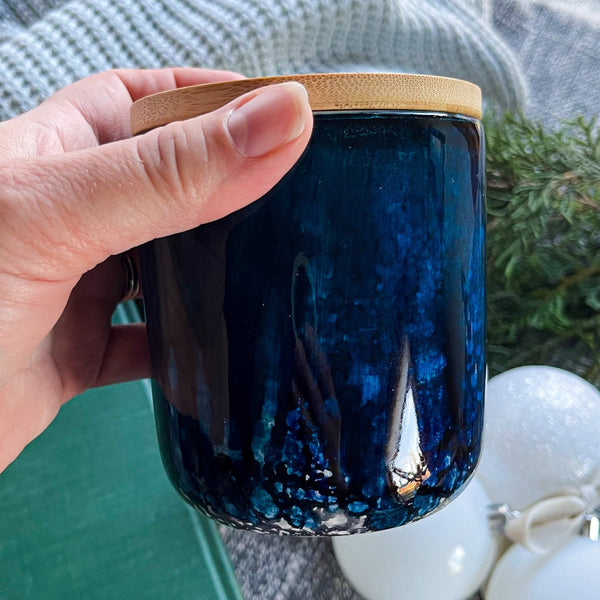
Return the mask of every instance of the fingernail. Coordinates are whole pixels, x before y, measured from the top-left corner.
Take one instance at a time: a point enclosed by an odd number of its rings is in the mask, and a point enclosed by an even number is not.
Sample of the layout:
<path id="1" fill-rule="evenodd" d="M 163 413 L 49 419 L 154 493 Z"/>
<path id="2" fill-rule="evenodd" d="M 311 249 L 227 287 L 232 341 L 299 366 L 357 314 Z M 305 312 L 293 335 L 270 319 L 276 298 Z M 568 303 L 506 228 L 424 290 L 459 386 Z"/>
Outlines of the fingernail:
<path id="1" fill-rule="evenodd" d="M 296 82 L 288 82 L 267 87 L 250 100 L 237 107 L 229 114 L 226 125 L 232 140 L 240 153 L 247 157 L 257 157 L 262 156 L 299 137 L 306 125 L 306 113 L 309 109 L 307 92 L 303 86 Z"/>

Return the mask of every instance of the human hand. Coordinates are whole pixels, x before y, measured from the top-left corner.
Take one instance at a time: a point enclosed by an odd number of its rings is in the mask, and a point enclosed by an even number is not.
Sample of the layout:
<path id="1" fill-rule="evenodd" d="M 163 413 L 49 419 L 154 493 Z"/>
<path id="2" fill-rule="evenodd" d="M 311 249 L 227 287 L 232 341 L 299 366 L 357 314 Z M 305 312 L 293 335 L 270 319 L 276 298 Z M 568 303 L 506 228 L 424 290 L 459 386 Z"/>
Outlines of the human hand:
<path id="1" fill-rule="evenodd" d="M 230 73 L 190 69 L 170 69 L 153 71 L 123 70 L 95 75 L 67 87 L 30 112 L 0 124 L 0 472 L 52 421 L 63 403 L 86 388 L 149 376 L 150 367 L 144 325 L 111 326 L 111 316 L 124 291 L 125 278 L 119 254 L 157 237 L 173 234 L 225 216 L 262 196 L 292 167 L 306 146 L 312 129 L 312 116 L 304 89 L 298 84 L 283 84 L 254 91 L 207 115 L 163 127 L 136 138 L 129 137 L 129 107 L 135 99 L 164 89 L 240 77 Z"/>

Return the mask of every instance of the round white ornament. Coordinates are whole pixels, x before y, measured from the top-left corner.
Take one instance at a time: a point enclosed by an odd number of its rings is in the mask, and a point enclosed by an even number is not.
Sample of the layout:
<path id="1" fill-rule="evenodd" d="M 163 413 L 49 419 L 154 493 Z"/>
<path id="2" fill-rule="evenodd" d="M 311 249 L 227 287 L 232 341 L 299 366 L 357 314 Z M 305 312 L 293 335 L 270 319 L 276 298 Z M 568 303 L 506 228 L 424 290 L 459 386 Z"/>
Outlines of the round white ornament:
<path id="1" fill-rule="evenodd" d="M 333 546 L 338 561 L 344 574 L 356 590 L 368 600 L 463 600 L 477 590 L 485 580 L 496 558 L 497 544 L 489 530 L 486 508 L 489 501 L 484 489 L 476 479 L 472 479 L 460 496 L 439 511 L 417 522 L 385 531 L 333 538 Z"/>
<path id="2" fill-rule="evenodd" d="M 514 545 L 502 556 L 493 572 L 485 594 L 486 600 L 597 600 L 600 596 L 600 543 L 591 541 L 586 538 L 577 536 L 553 553 L 543 555 L 535 554 L 519 545 Z"/>
<path id="3" fill-rule="evenodd" d="M 587 481 L 600 464 L 600 392 L 585 380 L 568 371 L 548 366 L 528 366 L 512 369 L 492 378 L 487 384 L 483 444 L 480 463 L 476 473 L 494 503 L 506 503 L 513 509 L 521 509 L 564 486 L 578 486 Z"/>

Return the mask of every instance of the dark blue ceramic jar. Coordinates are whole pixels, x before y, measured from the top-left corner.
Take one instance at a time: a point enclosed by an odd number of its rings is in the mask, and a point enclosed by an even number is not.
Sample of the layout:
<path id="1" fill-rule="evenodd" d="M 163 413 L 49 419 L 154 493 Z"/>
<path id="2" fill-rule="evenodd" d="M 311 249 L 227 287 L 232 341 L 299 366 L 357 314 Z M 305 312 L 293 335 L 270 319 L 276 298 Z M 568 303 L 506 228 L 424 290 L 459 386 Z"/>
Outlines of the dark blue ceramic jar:
<path id="1" fill-rule="evenodd" d="M 258 531 L 304 535 L 352 533 L 390 528 L 423 517 L 455 496 L 472 474 L 479 456 L 485 374 L 484 210 L 483 201 L 484 166 L 482 130 L 472 105 L 459 114 L 448 112 L 444 97 L 426 111 L 422 103 L 410 97 L 405 75 L 382 75 L 398 86 L 402 108 L 326 110 L 316 101 L 314 132 L 308 150 L 288 175 L 258 202 L 220 221 L 146 245 L 141 252 L 144 293 L 153 366 L 155 413 L 163 462 L 173 484 L 190 504 L 221 522 Z M 419 94 L 425 84 L 439 85 L 440 78 L 417 78 Z M 454 82 L 464 91 L 475 87 L 463 82 Z"/>

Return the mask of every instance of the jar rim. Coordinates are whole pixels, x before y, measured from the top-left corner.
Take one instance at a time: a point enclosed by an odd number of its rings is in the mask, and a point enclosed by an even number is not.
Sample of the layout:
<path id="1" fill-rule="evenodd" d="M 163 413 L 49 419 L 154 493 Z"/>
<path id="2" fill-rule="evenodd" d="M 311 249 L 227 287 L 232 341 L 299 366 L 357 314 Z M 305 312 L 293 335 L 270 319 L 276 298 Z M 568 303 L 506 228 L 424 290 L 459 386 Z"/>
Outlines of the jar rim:
<path id="1" fill-rule="evenodd" d="M 268 85 L 291 81 L 299 82 L 306 88 L 313 111 L 400 110 L 436 112 L 457 114 L 477 119 L 481 118 L 482 105 L 480 88 L 471 82 L 447 77 L 401 73 L 316 73 L 242 79 L 184 87 L 157 93 L 137 100 L 131 107 L 131 128 L 133 136 L 171 122 L 183 120 L 204 114 L 219 108 L 243 94 Z"/>

